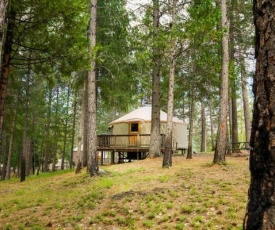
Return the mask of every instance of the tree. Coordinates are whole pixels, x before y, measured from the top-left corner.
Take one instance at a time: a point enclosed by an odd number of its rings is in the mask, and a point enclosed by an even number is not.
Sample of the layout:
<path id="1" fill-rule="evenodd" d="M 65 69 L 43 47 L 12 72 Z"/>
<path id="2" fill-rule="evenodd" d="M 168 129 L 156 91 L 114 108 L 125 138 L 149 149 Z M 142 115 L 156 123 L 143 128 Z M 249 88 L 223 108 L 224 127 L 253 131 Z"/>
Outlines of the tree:
<path id="1" fill-rule="evenodd" d="M 88 124 L 89 128 L 88 133 L 88 171 L 90 174 L 90 176 L 94 176 L 98 175 L 99 171 L 97 155 L 97 150 L 96 145 L 97 147 L 96 124 L 96 72 L 95 68 L 96 62 L 96 32 L 97 0 L 91 0 L 90 19 L 89 39 L 90 41 L 89 49 L 91 53 L 91 57 L 90 68 L 88 75 L 88 118 L 89 122 Z"/>
<path id="2" fill-rule="evenodd" d="M 244 221 L 244 229 L 248 230 L 253 229 L 275 229 L 275 223 L 274 219 L 275 213 L 275 157 L 275 134 L 275 83 L 274 85 L 275 73 L 274 69 L 275 63 L 275 45 L 274 47 L 275 32 L 274 28 L 275 24 L 274 16 L 275 12 L 275 6 L 274 1 L 270 0 L 263 1 L 261 0 L 254 0 L 254 21 L 256 29 L 255 47 L 256 65 L 256 70 L 253 83 L 254 101 L 251 139 L 250 143 L 252 148 L 250 156 L 250 168 L 251 180 L 249 190 L 249 198 L 247 206 L 247 212 Z"/>
<path id="3" fill-rule="evenodd" d="M 246 142 L 250 142 L 251 130 L 250 112 L 249 107 L 249 103 L 247 85 L 247 80 L 245 68 L 244 63 L 244 59 L 245 58 L 241 57 L 241 81 L 242 93 L 244 112 L 245 126 Z"/>
<path id="4" fill-rule="evenodd" d="M 7 87 L 9 75 L 11 58 L 12 52 L 12 46 L 14 34 L 15 24 L 16 13 L 12 7 L 8 13 L 8 19 L 6 37 L 4 45 L 4 48 L 3 59 L 1 63 L 0 87 L 0 145 L 1 145 L 3 129 L 4 111 L 4 105 L 7 93 Z"/>
<path id="5" fill-rule="evenodd" d="M 171 42 L 170 40 L 171 48 L 169 56 L 170 61 L 169 62 L 169 82 L 168 91 L 167 112 L 167 124 L 165 141 L 165 145 L 163 163 L 162 167 L 168 167 L 168 168 L 172 166 L 172 151 L 173 151 L 172 147 L 173 143 L 172 144 L 173 136 L 173 122 L 174 100 L 174 92 L 175 78 L 176 56 L 176 42 L 175 38 L 172 37 Z M 175 23 L 176 15 L 176 6 L 177 0 L 173 0 L 172 5 L 172 12 L 171 31 L 173 28 L 173 24 Z"/>
<path id="6" fill-rule="evenodd" d="M 189 128 L 188 144 L 187 155 L 186 159 L 192 159 L 193 155 L 193 134 L 194 114 L 195 105 L 194 101 L 195 99 L 193 86 L 190 85 L 190 91 L 189 98 L 190 96 L 189 105 L 189 123 L 190 121 Z"/>
<path id="7" fill-rule="evenodd" d="M 202 131 L 201 136 L 201 146 L 200 150 L 201 152 L 205 152 L 206 150 L 206 123 L 205 106 L 203 99 L 201 102 L 201 133 Z"/>
<path id="8" fill-rule="evenodd" d="M 7 9 L 8 3 L 8 1 L 7 0 L 4 0 L 0 1 L 0 65 L 1 67 L 2 59 L 2 50 L 4 41 L 5 33 L 5 29 L 4 31 L 5 25 L 5 18 L 7 17 L 5 17 Z"/>
<path id="9" fill-rule="evenodd" d="M 158 45 L 159 21 L 160 16 L 159 7 L 159 0 L 153 0 L 153 39 L 152 62 L 152 99 L 151 132 L 149 152 L 149 157 L 151 158 L 160 156 L 161 141 L 160 134 L 160 69 L 161 61 L 159 43 Z"/>
<path id="10" fill-rule="evenodd" d="M 229 60 L 228 37 L 228 30 L 229 28 L 227 16 L 227 9 L 226 0 L 221 0 L 220 2 L 221 6 L 222 20 L 221 24 L 222 30 L 222 70 L 221 74 L 220 93 L 220 105 L 218 125 L 218 130 L 216 146 L 213 163 L 219 163 L 225 162 L 225 155 L 227 144 L 227 118 L 228 96 L 228 84 L 229 64 Z"/>

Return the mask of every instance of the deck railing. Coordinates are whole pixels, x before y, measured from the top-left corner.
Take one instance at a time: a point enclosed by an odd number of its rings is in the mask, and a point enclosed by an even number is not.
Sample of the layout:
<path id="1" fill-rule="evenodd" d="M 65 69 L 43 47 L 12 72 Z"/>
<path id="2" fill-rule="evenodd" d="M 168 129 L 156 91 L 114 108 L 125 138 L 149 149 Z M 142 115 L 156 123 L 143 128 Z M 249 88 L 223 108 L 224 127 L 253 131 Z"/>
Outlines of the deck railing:
<path id="1" fill-rule="evenodd" d="M 150 134 L 143 134 L 139 135 L 98 135 L 97 138 L 97 143 L 98 147 L 149 147 L 150 143 Z M 163 147 L 164 145 L 165 135 L 161 135 L 161 146 Z"/>

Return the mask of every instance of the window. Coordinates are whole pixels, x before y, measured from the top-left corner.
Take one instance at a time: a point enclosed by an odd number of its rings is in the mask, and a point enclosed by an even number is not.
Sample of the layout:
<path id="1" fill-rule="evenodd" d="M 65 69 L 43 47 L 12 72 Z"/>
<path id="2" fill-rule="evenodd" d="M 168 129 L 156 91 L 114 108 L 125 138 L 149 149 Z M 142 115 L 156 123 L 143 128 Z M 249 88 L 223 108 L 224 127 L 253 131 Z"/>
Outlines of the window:
<path id="1" fill-rule="evenodd" d="M 131 132 L 138 132 L 138 123 L 131 123 Z"/>

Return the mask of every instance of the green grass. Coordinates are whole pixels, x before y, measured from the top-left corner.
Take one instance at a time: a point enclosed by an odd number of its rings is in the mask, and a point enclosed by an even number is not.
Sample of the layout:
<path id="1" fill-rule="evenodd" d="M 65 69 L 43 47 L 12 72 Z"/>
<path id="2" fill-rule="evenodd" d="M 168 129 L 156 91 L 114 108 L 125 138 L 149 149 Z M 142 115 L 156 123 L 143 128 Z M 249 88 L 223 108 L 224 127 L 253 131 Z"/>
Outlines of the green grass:
<path id="1" fill-rule="evenodd" d="M 0 182 L 0 229 L 47 229 L 49 225 L 54 229 L 157 229 L 207 229 L 241 229 L 243 216 L 245 212 L 249 179 L 248 162 L 240 158 L 222 165 L 212 165 L 210 157 L 204 156 L 203 160 L 199 159 L 186 160 L 182 157 L 178 157 L 171 168 L 162 170 L 162 158 L 118 165 L 107 166 L 103 168 L 109 172 L 109 176 L 102 176 L 91 178 L 83 169 L 81 174 L 76 175 L 70 170 L 61 172 L 45 173 L 28 177 L 26 181 L 21 183 L 15 178 L 9 181 Z"/>

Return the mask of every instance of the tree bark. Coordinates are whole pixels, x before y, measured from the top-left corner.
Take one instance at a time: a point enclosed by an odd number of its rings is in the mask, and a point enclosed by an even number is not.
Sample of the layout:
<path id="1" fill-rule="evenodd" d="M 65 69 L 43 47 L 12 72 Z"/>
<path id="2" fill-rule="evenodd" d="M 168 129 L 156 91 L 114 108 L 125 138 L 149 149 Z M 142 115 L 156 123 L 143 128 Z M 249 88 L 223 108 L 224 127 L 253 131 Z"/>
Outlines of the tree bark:
<path id="1" fill-rule="evenodd" d="M 244 114 L 245 126 L 246 142 L 250 142 L 251 130 L 251 124 L 250 115 L 249 102 L 247 86 L 246 74 L 245 70 L 244 61 L 243 57 L 241 57 L 241 82 L 242 90 L 243 106 Z"/>
<path id="2" fill-rule="evenodd" d="M 15 26 L 15 22 L 16 14 L 15 12 L 12 8 L 9 13 L 8 20 L 7 31 L 4 46 L 3 60 L 1 64 L 0 88 L 0 146 L 1 146 L 3 130 L 4 110 L 4 106 L 7 93 L 7 88 L 9 75 L 11 58 L 13 39 Z"/>
<path id="3" fill-rule="evenodd" d="M 163 161 L 163 163 L 162 167 L 168 168 L 172 166 L 172 154 L 173 148 L 172 150 L 173 142 L 173 117 L 174 89 L 175 69 L 175 59 L 173 54 L 171 54 L 170 66 L 169 85 L 169 89 L 167 107 L 167 125 L 166 129 L 165 146 Z"/>
<path id="4" fill-rule="evenodd" d="M 83 103 L 85 103 L 82 105 L 82 109 L 84 109 L 84 120 L 82 124 L 80 125 L 83 125 L 83 141 L 82 139 L 83 144 L 82 159 L 81 158 L 82 167 L 86 167 L 87 166 L 87 162 L 88 144 L 88 134 L 89 126 L 84 124 L 88 124 L 89 122 L 88 105 L 88 77 L 87 79 L 84 83 Z"/>
<path id="5" fill-rule="evenodd" d="M 24 165 L 26 176 L 29 176 L 30 172 L 30 139 L 28 134 L 29 126 L 29 91 L 30 73 L 30 66 L 28 66 L 28 71 L 26 75 L 25 84 L 24 106 L 24 113 L 25 111 L 24 117 L 23 136 L 22 141 L 23 139 L 23 151 L 22 155 L 23 159 L 21 162 L 23 164 L 24 162 L 25 166 Z"/>
<path id="6" fill-rule="evenodd" d="M 239 142 L 238 137 L 238 125 L 237 108 L 237 101 L 236 96 L 237 98 L 236 92 L 234 92 L 231 99 L 232 107 L 232 128 L 231 132 L 232 138 L 232 142 L 235 143 Z M 234 148 L 235 146 L 237 149 L 238 145 L 238 144 L 234 144 L 232 147 Z"/>
<path id="7" fill-rule="evenodd" d="M 8 0 L 1 0 L 0 3 L 0 65 L 1 67 L 2 59 L 2 51 L 4 42 L 5 34 L 4 27 L 5 29 L 5 21 L 7 8 L 8 4 Z"/>
<path id="8" fill-rule="evenodd" d="M 66 150 L 67 141 L 68 123 L 69 108 L 70 92 L 70 87 L 68 84 L 67 93 L 67 98 L 66 107 L 65 122 L 64 133 L 63 146 L 62 157 L 61 166 L 61 170 L 65 170 L 64 169 L 65 166 L 64 166 Z"/>
<path id="9" fill-rule="evenodd" d="M 244 229 L 275 229 L 275 142 L 275 57 L 275 46 L 274 42 L 275 38 L 275 2 L 272 0 L 254 0 L 254 21 L 256 29 L 255 47 L 256 61 L 256 72 L 254 77 L 253 86 L 254 97 L 253 114 L 251 141 L 250 141 L 252 149 L 250 156 L 250 166 L 251 180 L 249 190 L 249 196 L 246 216 L 244 220 Z"/>
<path id="10" fill-rule="evenodd" d="M 174 97 L 175 67 L 176 63 L 175 54 L 176 54 L 175 50 L 176 46 L 175 45 L 176 41 L 171 41 L 173 45 L 170 54 L 169 76 L 168 96 L 167 109 L 167 125 L 166 129 L 165 146 L 164 152 L 163 163 L 162 167 L 167 168 L 171 167 L 172 165 L 172 158 L 173 148 L 172 150 L 173 142 L 173 119 L 174 101 Z M 173 0 L 172 13 L 172 23 L 174 22 L 176 15 L 176 1 L 178 0 Z"/>
<path id="11" fill-rule="evenodd" d="M 189 110 L 189 131 L 188 144 L 187 157 L 185 158 L 189 159 L 192 159 L 193 153 L 193 122 L 194 106 L 194 89 L 192 88 L 190 89 L 190 93 Z"/>
<path id="12" fill-rule="evenodd" d="M 49 84 L 48 106 L 47 117 L 47 121 L 45 131 L 46 135 L 45 137 L 46 141 L 43 142 L 44 147 L 43 150 L 44 154 L 43 155 L 43 166 L 42 171 L 45 172 L 49 171 L 48 164 L 49 158 L 50 146 L 51 142 L 50 139 L 50 135 L 51 115 L 52 98 L 53 96 L 52 88 Z"/>
<path id="13" fill-rule="evenodd" d="M 14 113 L 14 120 L 12 121 L 11 128 L 11 134 L 9 142 L 9 148 L 6 171 L 5 180 L 9 180 L 10 178 L 11 168 L 11 164 L 13 153 L 14 137 L 16 121 L 17 121 L 18 110 L 19 98 L 19 93 L 18 93 L 15 106 Z"/>
<path id="14" fill-rule="evenodd" d="M 72 132 L 71 145 L 70 164 L 70 169 L 74 168 L 73 167 L 73 158 L 74 150 L 73 152 L 74 147 L 75 133 L 76 122 L 77 108 L 77 90 L 75 90 L 74 95 L 73 112 L 73 121 Z"/>
<path id="15" fill-rule="evenodd" d="M 205 106 L 203 101 L 201 101 L 201 150 L 199 151 L 204 152 L 206 151 L 206 121 L 205 110 Z"/>
<path id="16" fill-rule="evenodd" d="M 89 120 L 88 127 L 89 125 L 88 136 L 88 171 L 90 174 L 90 176 L 95 176 L 99 174 L 98 160 L 97 155 L 97 146 L 96 123 L 96 73 L 95 69 L 96 63 L 95 57 L 96 58 L 95 48 L 96 44 L 96 22 L 97 4 L 97 0 L 91 0 L 91 9 L 90 13 L 91 17 L 90 24 L 90 51 L 92 55 L 91 60 L 91 68 L 88 75 L 88 112 Z"/>
<path id="17" fill-rule="evenodd" d="M 59 85 L 57 85 L 56 88 L 56 95 L 55 112 L 55 122 L 54 127 L 55 125 L 54 134 L 54 144 L 53 155 L 52 168 L 52 172 L 55 172 L 56 170 L 57 157 L 58 143 L 58 139 L 57 135 L 59 119 L 58 118 L 59 101 Z"/>
<path id="18" fill-rule="evenodd" d="M 222 41 L 222 69 L 221 78 L 220 99 L 220 103 L 219 118 L 218 125 L 217 142 L 213 162 L 216 163 L 221 163 L 225 162 L 225 156 L 227 144 L 227 118 L 228 96 L 228 85 L 229 65 L 229 61 L 228 38 L 228 31 L 229 25 L 228 27 L 227 11 L 226 0 L 221 0 L 220 2 L 221 6 L 222 18 L 222 28 L 223 32 Z"/>
<path id="19" fill-rule="evenodd" d="M 238 142 L 238 126 L 237 107 L 237 83 L 235 77 L 233 76 L 231 80 L 231 85 L 230 90 L 231 88 L 231 96 L 230 100 L 231 104 L 231 109 L 230 113 L 231 117 L 231 131 L 230 129 L 231 139 L 232 145 L 233 148 L 236 149 L 238 148 L 238 144 L 234 144 Z M 229 28 L 230 36 L 229 34 L 230 40 L 230 64 L 231 62 L 233 66 L 234 65 L 235 55 L 235 47 L 234 30 L 233 23 L 230 23 L 230 30 Z M 231 13 L 231 19 L 234 15 L 234 13 Z M 237 152 L 237 150 L 233 150 L 232 153 Z M 233 7 L 233 4 L 230 6 Z"/>
<path id="20" fill-rule="evenodd" d="M 210 98 L 209 103 L 210 119 L 211 135 L 211 143 L 212 151 L 216 150 L 215 149 L 214 133 L 214 129 L 213 114 L 213 100 L 214 99 Z"/>
<path id="21" fill-rule="evenodd" d="M 83 97 L 81 109 L 81 112 L 79 122 L 78 142 L 78 150 L 76 154 L 76 167 L 75 172 L 76 174 L 80 173 L 81 168 L 82 156 L 83 152 L 82 147 L 83 141 L 82 139 L 84 135 L 83 135 L 85 131 L 84 123 L 85 111 L 85 104 L 84 97 Z M 83 93 L 85 94 L 85 89 Z M 83 147 L 84 149 L 84 146 Z"/>
<path id="22" fill-rule="evenodd" d="M 151 129 L 151 133 L 149 151 L 149 157 L 152 158 L 157 157 L 161 155 L 161 147 L 160 124 L 160 61 L 159 48 L 157 44 L 156 43 L 157 38 L 158 40 L 159 15 L 159 0 L 153 0 L 153 54 L 153 58 L 152 81 L 152 102 Z"/>

